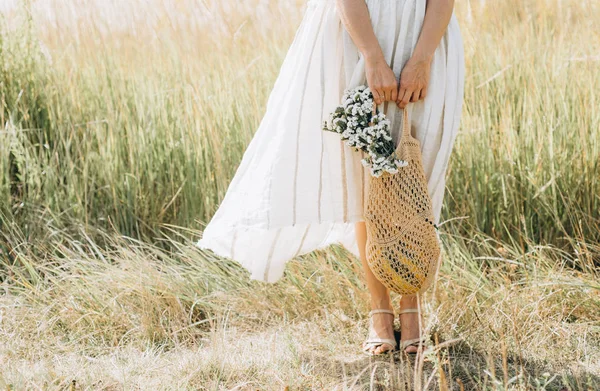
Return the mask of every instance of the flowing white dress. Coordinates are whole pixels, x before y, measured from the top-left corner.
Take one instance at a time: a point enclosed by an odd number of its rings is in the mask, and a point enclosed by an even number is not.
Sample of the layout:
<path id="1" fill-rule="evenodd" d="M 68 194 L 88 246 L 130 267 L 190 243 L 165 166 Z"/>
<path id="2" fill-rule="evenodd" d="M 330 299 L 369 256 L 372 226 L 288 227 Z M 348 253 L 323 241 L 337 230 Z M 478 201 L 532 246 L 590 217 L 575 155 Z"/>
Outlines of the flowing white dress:
<path id="1" fill-rule="evenodd" d="M 369 173 L 360 162 L 362 155 L 343 143 L 338 134 L 322 131 L 322 123 L 340 102 L 344 89 L 366 83 L 363 58 L 341 22 L 334 0 L 310 0 L 269 97 L 264 116 L 242 159 L 222 201 L 197 244 L 200 248 L 209 249 L 220 256 L 236 260 L 251 273 L 250 279 L 274 282 L 282 277 L 286 262 L 300 255 L 338 243 L 359 257 L 353 223 L 363 220 L 363 205 Z M 438 223 L 445 187 L 445 174 L 457 131 L 462 108 L 464 85 L 464 58 L 463 43 L 456 17 L 452 15 L 449 25 L 433 56 L 428 93 L 425 99 L 408 105 L 412 133 L 421 143 L 423 161 L 435 218 Z M 426 0 L 366 0 L 373 27 L 386 59 L 398 78 L 418 39 L 425 14 Z M 384 107 L 385 113 L 392 122 L 392 135 L 397 142 L 403 112 L 391 102 Z"/>

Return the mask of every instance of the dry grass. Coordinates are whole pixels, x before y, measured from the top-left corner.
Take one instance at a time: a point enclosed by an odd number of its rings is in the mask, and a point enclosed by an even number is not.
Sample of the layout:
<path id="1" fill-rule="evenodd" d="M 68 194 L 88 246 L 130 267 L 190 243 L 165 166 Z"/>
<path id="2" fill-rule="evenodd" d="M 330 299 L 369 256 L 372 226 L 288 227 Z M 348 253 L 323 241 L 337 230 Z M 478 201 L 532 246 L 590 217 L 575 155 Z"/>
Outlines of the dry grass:
<path id="1" fill-rule="evenodd" d="M 262 115 L 268 94 L 302 14 L 303 1 L 191 2 L 62 2 L 36 2 L 30 14 L 16 10 L 3 22 L 0 44 L 0 120 L 0 335 L 0 389 L 112 389 L 289 390 L 600 390 L 600 181 L 599 50 L 600 5 L 590 0 L 458 1 L 457 11 L 465 43 L 468 77 L 461 130 L 449 172 L 443 231 L 445 259 L 438 281 L 425 297 L 427 327 L 445 346 L 416 365 L 403 356 L 371 359 L 359 353 L 367 325 L 368 298 L 359 261 L 337 246 L 290 261 L 285 278 L 274 285 L 254 282 L 235 262 L 217 259 L 193 246 L 204 223 L 211 217 Z"/>

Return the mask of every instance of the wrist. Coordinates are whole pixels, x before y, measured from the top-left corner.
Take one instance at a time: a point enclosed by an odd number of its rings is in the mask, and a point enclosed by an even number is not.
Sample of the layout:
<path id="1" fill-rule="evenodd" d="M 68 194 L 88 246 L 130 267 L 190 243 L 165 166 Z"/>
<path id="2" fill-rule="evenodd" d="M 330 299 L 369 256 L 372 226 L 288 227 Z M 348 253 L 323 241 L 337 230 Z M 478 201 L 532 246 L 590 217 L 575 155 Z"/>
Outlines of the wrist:
<path id="1" fill-rule="evenodd" d="M 411 57 L 411 60 L 417 62 L 431 64 L 431 63 L 433 59 L 433 52 L 422 50 L 415 49 Z"/>
<path id="2" fill-rule="evenodd" d="M 366 62 L 370 63 L 374 63 L 378 62 L 385 61 L 385 58 L 381 49 L 380 48 L 376 48 L 374 49 L 369 49 L 362 51 L 362 54 L 365 59 Z"/>

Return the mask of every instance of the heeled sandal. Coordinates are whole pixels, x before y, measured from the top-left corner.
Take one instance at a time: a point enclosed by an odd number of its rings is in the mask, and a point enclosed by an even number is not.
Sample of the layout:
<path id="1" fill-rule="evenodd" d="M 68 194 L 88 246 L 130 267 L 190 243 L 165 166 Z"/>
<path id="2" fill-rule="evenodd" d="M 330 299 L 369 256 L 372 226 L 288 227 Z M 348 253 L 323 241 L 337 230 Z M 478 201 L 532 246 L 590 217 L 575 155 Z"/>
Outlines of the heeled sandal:
<path id="1" fill-rule="evenodd" d="M 373 356 L 389 353 L 391 353 L 396 350 L 397 343 L 396 339 L 388 338 L 383 338 L 376 337 L 372 338 L 368 338 L 363 342 L 363 346 L 362 350 L 366 355 Z M 372 324 L 372 315 L 379 313 L 388 313 L 394 316 L 394 312 L 392 310 L 384 309 L 374 309 L 369 312 L 370 323 L 369 328 Z M 393 347 L 381 353 L 374 353 L 370 350 L 384 344 L 387 344 Z"/>
<path id="2" fill-rule="evenodd" d="M 418 348 L 420 347 L 424 347 L 429 338 L 427 335 L 421 335 L 420 337 L 403 341 L 400 341 L 400 350 L 401 350 L 408 354 L 417 354 L 418 350 L 414 352 L 406 352 L 406 348 L 410 346 L 414 346 Z M 419 309 L 415 308 L 410 308 L 408 309 L 403 309 L 398 312 L 399 315 L 406 313 L 418 313 L 420 317 Z"/>

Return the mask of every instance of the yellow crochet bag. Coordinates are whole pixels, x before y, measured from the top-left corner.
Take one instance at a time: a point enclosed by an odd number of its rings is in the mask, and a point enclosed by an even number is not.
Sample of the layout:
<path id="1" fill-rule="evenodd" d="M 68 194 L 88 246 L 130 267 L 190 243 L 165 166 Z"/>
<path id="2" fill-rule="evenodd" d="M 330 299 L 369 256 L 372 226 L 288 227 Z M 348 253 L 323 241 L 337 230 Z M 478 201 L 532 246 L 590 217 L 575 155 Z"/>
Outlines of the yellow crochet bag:
<path id="1" fill-rule="evenodd" d="M 440 255 L 440 249 L 436 226 L 434 222 L 427 182 L 422 163 L 420 142 L 411 135 L 407 110 L 403 108 L 402 134 L 396 148 L 397 158 L 408 162 L 407 166 L 399 168 L 396 174 L 385 172 L 379 177 L 369 176 L 367 197 L 365 197 L 364 214 L 367 234 L 366 251 L 367 262 L 374 275 L 389 289 L 402 295 L 409 295 L 419 293 L 427 289 L 436 273 Z"/>

